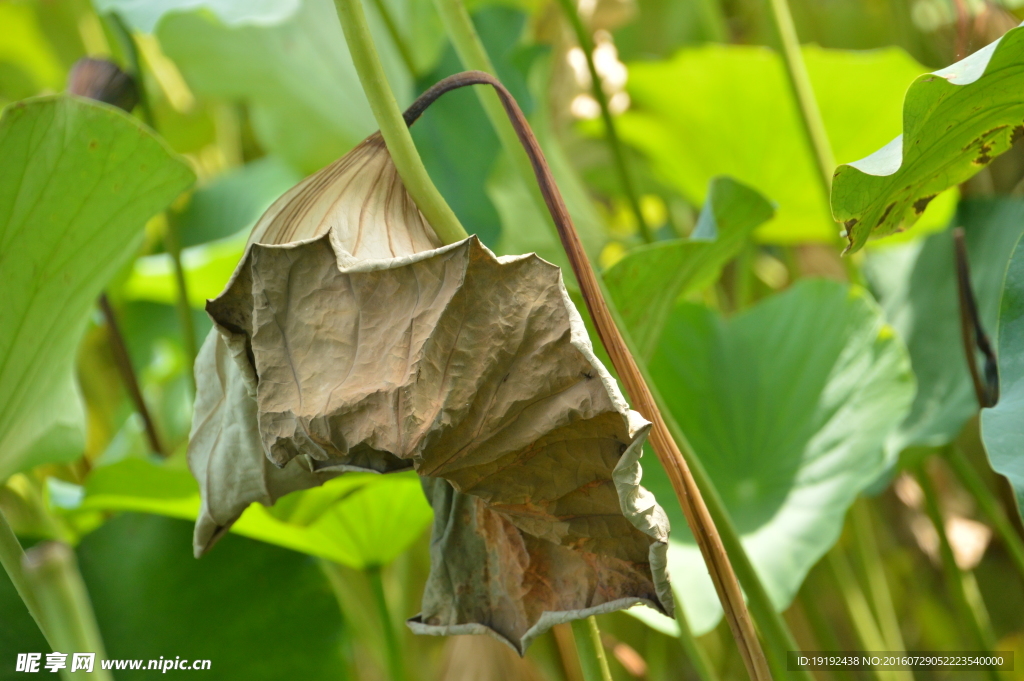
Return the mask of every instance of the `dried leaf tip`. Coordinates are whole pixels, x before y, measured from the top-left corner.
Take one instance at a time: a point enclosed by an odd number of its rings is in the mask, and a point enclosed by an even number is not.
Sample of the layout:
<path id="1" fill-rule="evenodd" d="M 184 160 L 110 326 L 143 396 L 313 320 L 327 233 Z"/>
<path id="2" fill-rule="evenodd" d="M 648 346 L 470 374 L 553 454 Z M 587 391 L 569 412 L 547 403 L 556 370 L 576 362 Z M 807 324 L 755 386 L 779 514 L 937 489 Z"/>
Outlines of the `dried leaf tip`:
<path id="1" fill-rule="evenodd" d="M 629 409 L 611 376 L 596 358 L 581 319 L 565 291 L 559 269 L 533 255 L 496 257 L 474 237 L 442 247 L 405 190 L 379 135 L 371 136 L 344 158 L 307 179 L 281 197 L 255 226 L 247 251 L 223 293 L 206 307 L 215 325 L 196 362 L 198 392 L 188 459 L 203 495 L 193 543 L 197 556 L 205 552 L 254 500 L 269 505 L 286 493 L 316 486 L 347 471 L 387 472 L 415 468 L 435 510 L 432 564 L 421 615 L 409 623 L 416 632 L 432 634 L 488 632 L 522 653 L 531 639 L 555 623 L 644 603 L 670 615 L 674 609 L 666 572 L 668 520 L 652 495 L 640 486 L 639 456 L 650 424 Z"/>

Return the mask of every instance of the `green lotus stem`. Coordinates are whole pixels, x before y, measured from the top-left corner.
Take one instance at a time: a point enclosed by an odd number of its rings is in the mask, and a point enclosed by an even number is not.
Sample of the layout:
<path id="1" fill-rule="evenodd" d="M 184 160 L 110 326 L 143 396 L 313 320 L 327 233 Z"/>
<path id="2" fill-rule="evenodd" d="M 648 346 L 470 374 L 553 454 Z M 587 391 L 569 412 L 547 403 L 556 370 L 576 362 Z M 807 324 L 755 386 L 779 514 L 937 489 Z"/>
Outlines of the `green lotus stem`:
<path id="1" fill-rule="evenodd" d="M 653 239 L 650 229 L 643 215 L 633 179 L 629 169 L 623 147 L 618 136 L 615 123 L 609 107 L 609 103 L 593 58 L 595 46 L 591 35 L 584 25 L 577 10 L 575 0 L 559 0 L 563 10 L 573 29 L 580 47 L 584 54 L 591 80 L 591 94 L 599 105 L 607 142 L 611 152 L 621 185 L 636 219 L 641 236 L 645 242 L 650 243 Z"/>
<path id="2" fill-rule="evenodd" d="M 446 32 L 464 69 L 481 71 L 497 77 L 497 72 L 478 34 L 469 14 L 461 0 L 434 0 L 434 4 L 441 18 Z M 538 209 L 541 215 L 547 215 L 547 207 L 537 185 L 532 167 L 497 95 L 489 88 L 475 88 L 476 94 L 507 157 Z M 549 222 L 550 229 L 555 230 L 553 223 Z"/>
<path id="3" fill-rule="evenodd" d="M 52 650 L 56 650 L 55 641 L 51 638 L 45 625 L 40 607 L 23 569 L 23 561 L 25 553 L 1 509 L 0 511 L 0 562 L 30 614 L 43 634 Z"/>
<path id="4" fill-rule="evenodd" d="M 727 21 L 722 9 L 719 0 L 698 0 L 697 4 L 697 8 L 709 40 L 716 42 L 728 42 L 728 36 Z"/>
<path id="5" fill-rule="evenodd" d="M 406 189 L 441 241 L 447 244 L 456 242 L 468 236 L 458 219 L 432 182 L 416 149 L 409 131 L 389 85 L 371 36 L 360 0 L 335 0 L 335 6 L 357 74 L 389 152 Z"/>
<path id="6" fill-rule="evenodd" d="M 998 533 L 1009 553 L 1020 575 L 1024 579 L 1024 544 L 1001 506 L 995 501 L 994 496 L 989 490 L 977 472 L 960 449 L 952 445 L 945 449 L 945 458 L 950 464 L 961 483 L 972 496 L 981 511 Z"/>
<path id="7" fill-rule="evenodd" d="M 902 652 L 906 650 L 898 619 L 884 571 L 884 565 L 877 544 L 872 524 L 871 512 L 867 499 L 861 497 L 854 503 L 851 513 L 851 523 L 853 532 L 855 549 L 867 580 L 868 592 L 883 640 L 887 651 Z M 910 670 L 890 672 L 892 678 L 901 681 L 913 681 L 913 676 Z"/>
<path id="8" fill-rule="evenodd" d="M 690 662 L 701 681 L 718 681 L 719 677 L 706 653 L 695 637 L 690 627 L 681 603 L 677 598 L 676 609 L 676 619 L 679 629 L 678 639 L 687 658 Z"/>
<path id="9" fill-rule="evenodd" d="M 159 456 L 166 457 L 167 453 L 164 449 L 154 421 L 146 403 L 119 324 L 114 310 L 105 292 L 99 296 L 98 305 L 106 323 L 110 336 L 110 348 L 123 383 L 142 421 L 148 442 L 153 452 Z"/>
<path id="10" fill-rule="evenodd" d="M 990 652 L 995 649 L 995 643 L 991 634 L 985 630 L 970 602 L 964 583 L 963 574 L 957 563 L 945 529 L 945 523 L 939 504 L 938 495 L 930 476 L 922 463 L 917 470 L 916 478 L 924 493 L 925 510 L 935 529 L 939 539 L 939 550 L 944 578 L 950 597 L 953 601 L 959 616 L 978 649 Z M 997 672 L 990 671 L 991 677 L 994 681 L 1000 677 Z"/>
<path id="11" fill-rule="evenodd" d="M 830 196 L 832 175 L 836 164 L 824 124 L 813 90 L 802 54 L 799 41 L 787 0 L 769 0 L 771 17 L 779 37 L 781 46 L 781 51 L 790 85 L 800 113 L 801 122 L 815 158 L 826 199 Z"/>
<path id="12" fill-rule="evenodd" d="M 67 652 L 94 652 L 98 658 L 106 658 L 104 646 L 84 582 L 80 573 L 73 550 L 66 544 L 59 542 L 46 542 L 29 549 L 22 560 L 25 576 L 38 601 L 39 608 L 54 651 Z M 64 673 L 65 678 L 97 678 L 103 681 L 112 681 L 111 673 L 103 668 L 96 659 L 92 673 L 70 673 L 72 659 L 69 655 Z"/>
<path id="13" fill-rule="evenodd" d="M 189 300 L 187 283 L 181 257 L 181 246 L 180 235 L 175 214 L 171 209 L 165 212 L 166 229 L 164 235 L 164 245 L 172 260 L 176 285 L 176 292 L 175 305 L 181 331 L 189 369 L 187 373 L 194 394 L 196 390 L 195 379 L 193 370 L 198 352 L 194 325 L 192 317 L 192 311 Z"/>
<path id="14" fill-rule="evenodd" d="M 802 591 L 798 597 L 800 605 L 810 626 L 819 650 L 832 651 L 839 651 L 843 649 L 830 624 L 818 607 L 816 602 L 817 598 L 807 598 L 807 591 Z M 845 669 L 838 667 L 829 671 L 841 681 L 851 681 L 851 673 Z M 805 590 L 811 580 L 810 576 L 805 583 Z"/>
<path id="15" fill-rule="evenodd" d="M 373 565 L 366 568 L 365 572 L 367 576 L 382 625 L 387 653 L 387 661 L 391 681 L 405 681 L 406 677 L 402 651 L 386 599 L 382 578 L 382 568 L 378 565 Z"/>
<path id="16" fill-rule="evenodd" d="M 374 0 L 374 5 L 384 24 L 404 64 L 411 75 L 416 76 L 417 72 L 414 59 L 407 45 L 400 32 L 392 14 L 386 4 L 386 0 Z"/>
<path id="17" fill-rule="evenodd" d="M 572 621 L 572 628 L 576 644 L 577 651 L 585 681 L 612 681 L 612 679 L 600 633 L 595 616 L 590 616 L 586 618 Z"/>
<path id="18" fill-rule="evenodd" d="M 799 112 L 802 125 L 816 164 L 826 205 L 830 205 L 832 175 L 837 166 L 821 113 L 817 103 L 803 57 L 798 37 L 787 0 L 768 0 L 771 9 L 770 14 L 779 37 L 782 55 L 791 89 Z M 843 262 L 850 282 L 860 283 L 862 279 L 856 266 L 850 258 L 844 258 Z M 839 241 L 846 245 L 840 236 Z"/>
<path id="19" fill-rule="evenodd" d="M 194 395 L 196 388 L 193 369 L 198 352 L 186 278 L 181 258 L 181 240 L 177 223 L 172 212 L 168 210 L 165 214 L 166 229 L 164 236 L 165 249 L 171 257 L 175 276 L 176 292 L 175 305 L 189 368 L 187 376 Z M 154 131 L 159 131 L 145 86 L 145 82 L 137 45 L 131 31 L 117 12 L 111 12 L 108 24 L 120 43 L 131 75 L 135 82 L 141 116 L 142 120 Z"/>
<path id="20" fill-rule="evenodd" d="M 867 599 L 842 548 L 838 544 L 829 551 L 827 558 L 831 571 L 845 603 L 855 632 L 864 651 L 886 651 L 886 642 L 875 620 Z M 876 671 L 874 675 L 882 681 L 890 680 L 895 681 L 897 672 Z"/>

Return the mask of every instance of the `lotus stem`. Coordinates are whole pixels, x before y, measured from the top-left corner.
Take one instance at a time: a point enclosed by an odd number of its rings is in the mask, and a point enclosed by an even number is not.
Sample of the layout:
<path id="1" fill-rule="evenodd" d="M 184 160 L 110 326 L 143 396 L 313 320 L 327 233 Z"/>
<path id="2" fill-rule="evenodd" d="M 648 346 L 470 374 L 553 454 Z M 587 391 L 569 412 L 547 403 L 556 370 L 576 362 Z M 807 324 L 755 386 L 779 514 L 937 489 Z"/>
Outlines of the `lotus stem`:
<path id="1" fill-rule="evenodd" d="M 842 548 L 836 544 L 828 554 L 827 559 L 837 585 L 844 600 L 855 632 L 863 650 L 876 651 L 886 650 L 886 642 L 876 622 L 866 597 Z M 881 681 L 895 681 L 900 678 L 899 672 L 876 671 L 873 673 Z"/>
<path id="2" fill-rule="evenodd" d="M 591 80 L 591 94 L 598 103 L 605 130 L 605 137 L 613 158 L 614 164 L 621 184 L 637 223 L 640 235 L 646 243 L 651 243 L 653 238 L 650 228 L 643 215 L 639 199 L 635 189 L 635 184 L 629 168 L 624 150 L 617 132 L 616 125 L 609 106 L 608 98 L 603 88 L 601 77 L 596 68 L 593 56 L 595 47 L 593 39 L 580 17 L 574 0 L 558 0 L 576 36 L 580 48 L 584 54 Z"/>
<path id="3" fill-rule="evenodd" d="M 612 681 L 611 675 L 601 637 L 600 631 L 594 616 L 590 616 L 586 618 L 572 621 L 572 629 L 583 674 L 584 681 Z"/>
<path id="4" fill-rule="evenodd" d="M 198 352 L 186 278 L 181 258 L 181 241 L 177 223 L 171 211 L 164 213 L 166 226 L 164 237 L 164 246 L 172 260 L 175 277 L 176 293 L 175 302 L 184 348 L 190 369 L 186 374 L 194 396 L 196 388 L 193 368 Z M 134 81 L 141 119 L 154 131 L 159 131 L 146 89 L 138 48 L 129 28 L 117 12 L 111 12 L 109 24 L 122 48 L 129 72 Z"/>
<path id="5" fill-rule="evenodd" d="M 191 307 L 189 301 L 188 288 L 181 257 L 182 251 L 180 237 L 176 216 L 172 210 L 168 210 L 165 214 L 166 229 L 164 235 L 164 245 L 172 260 L 176 285 L 175 305 L 183 340 L 183 344 L 190 370 L 187 372 L 194 396 L 196 390 L 195 379 L 193 370 L 198 352 Z"/>
<path id="6" fill-rule="evenodd" d="M 1 509 L 0 511 L 0 562 L 30 614 L 43 634 L 52 650 L 56 650 L 55 642 L 51 637 L 45 625 L 41 609 L 23 569 L 23 562 L 25 553 Z"/>
<path id="7" fill-rule="evenodd" d="M 38 601 L 42 618 L 51 637 L 53 650 L 61 652 L 95 652 L 97 658 L 106 658 L 104 646 L 84 582 L 78 568 L 74 552 L 68 545 L 60 542 L 46 542 L 30 549 L 21 560 L 25 575 Z M 101 681 L 112 681 L 112 675 L 96 661 L 92 674 Z M 66 676 L 74 679 L 77 675 L 70 674 L 70 657 Z"/>
<path id="8" fill-rule="evenodd" d="M 817 103 L 803 57 L 798 37 L 787 0 L 769 0 L 771 17 L 779 37 L 782 55 L 787 75 L 805 134 L 816 164 L 826 205 L 830 205 L 832 175 L 837 166 L 821 113 Z M 860 283 L 862 278 L 854 262 L 849 258 L 842 258 L 847 277 L 851 282 Z M 842 236 L 837 239 L 845 249 L 847 244 Z"/>
<path id="9" fill-rule="evenodd" d="M 999 398 L 999 382 L 998 365 L 995 351 L 981 323 L 971 281 L 965 234 L 962 227 L 958 227 L 953 230 L 954 251 L 957 280 L 962 345 L 978 403 L 980 408 L 989 408 L 995 406 Z M 984 357 L 984 370 L 979 369 L 977 357 L 979 350 Z"/>
<path id="10" fill-rule="evenodd" d="M 371 565 L 365 569 L 383 630 L 387 653 L 387 661 L 391 681 L 405 681 L 406 676 L 402 651 L 386 599 L 382 578 L 382 570 L 380 565 Z"/>
<path id="11" fill-rule="evenodd" d="M 104 293 L 99 296 L 98 304 L 107 326 L 110 337 L 110 346 L 118 370 L 129 396 L 142 420 L 148 443 L 153 452 L 162 457 L 166 457 L 167 453 L 164 449 L 153 420 L 144 398 L 122 333 L 114 310 L 106 294 Z"/>
<path id="12" fill-rule="evenodd" d="M 851 510 L 851 524 L 853 532 L 855 550 L 867 579 L 868 592 L 884 643 L 887 651 L 904 652 L 906 648 L 899 625 L 898 618 L 884 571 L 884 566 L 874 533 L 870 507 L 866 498 L 860 497 L 854 504 Z M 903 681 L 912 681 L 913 676 L 910 671 L 892 673 L 894 678 Z"/>
<path id="13" fill-rule="evenodd" d="M 693 667 L 700 681 L 719 681 L 719 677 L 706 653 L 697 640 L 690 627 L 681 603 L 677 603 L 676 619 L 679 629 L 678 639 L 687 658 Z"/>
<path id="14" fill-rule="evenodd" d="M 818 607 L 815 598 L 809 598 L 805 590 L 798 597 L 799 603 L 807 619 L 819 650 L 828 651 L 839 651 L 843 649 L 830 624 Z M 852 681 L 851 672 L 839 667 L 831 671 L 839 681 Z M 807 589 L 807 584 L 810 580 L 810 575 L 803 588 Z"/>
<path id="15" fill-rule="evenodd" d="M 409 72 L 413 77 L 417 77 L 417 70 L 415 65 L 415 61 L 394 19 L 393 15 L 387 6 L 386 0 L 373 0 L 375 8 L 380 16 L 391 39 L 403 63 Z"/>
<path id="16" fill-rule="evenodd" d="M 836 164 L 824 124 L 813 90 L 802 54 L 798 37 L 787 0 L 769 0 L 771 18 L 778 34 L 787 75 L 795 101 L 799 110 L 801 122 L 816 163 L 826 200 L 830 197 L 831 180 Z"/>
<path id="17" fill-rule="evenodd" d="M 464 69 L 468 71 L 481 71 L 497 77 L 497 72 L 462 0 L 434 0 L 434 4 L 441 18 L 446 32 Z M 496 93 L 487 88 L 476 89 L 477 96 L 498 138 L 502 148 L 528 193 L 542 215 L 547 213 L 547 207 L 536 183 L 532 167 Z M 553 222 L 550 227 L 554 229 Z"/>
<path id="18" fill-rule="evenodd" d="M 437 83 L 418 98 L 404 116 L 409 125 L 434 101 L 442 94 L 456 88 L 476 84 L 489 84 L 497 92 L 521 143 L 527 151 L 539 185 L 597 331 L 636 410 L 652 422 L 650 440 L 659 459 L 666 470 L 683 511 L 704 558 L 750 678 L 758 681 L 772 678 L 728 555 L 688 465 L 669 429 L 654 397 L 651 385 L 637 364 L 625 327 L 607 302 L 610 298 L 589 261 L 543 153 L 525 117 L 512 96 L 496 78 L 484 72 L 472 71 L 453 75 Z"/>
<path id="19" fill-rule="evenodd" d="M 418 153 L 386 77 L 368 27 L 361 0 L 335 0 L 335 5 L 351 56 L 364 91 L 392 159 L 406 189 L 442 242 L 448 244 L 464 239 L 468 236 L 455 214 L 432 182 Z"/>
<path id="20" fill-rule="evenodd" d="M 938 494 L 924 464 L 921 464 L 917 471 L 916 478 L 924 493 L 925 510 L 934 527 L 939 539 L 939 551 L 944 578 L 949 594 L 968 633 L 979 650 L 992 652 L 996 646 L 990 631 L 986 631 L 970 601 L 964 582 L 964 575 L 957 563 L 945 527 L 945 523 L 939 504 Z M 997 672 L 989 670 L 990 676 L 994 681 L 1000 677 Z"/>
<path id="21" fill-rule="evenodd" d="M 998 504 L 980 476 L 962 451 L 953 444 L 945 448 L 945 459 L 950 464 L 958 479 L 972 496 L 981 511 L 998 533 L 1022 578 L 1024 578 L 1024 542 L 1014 528 L 1002 507 Z"/>

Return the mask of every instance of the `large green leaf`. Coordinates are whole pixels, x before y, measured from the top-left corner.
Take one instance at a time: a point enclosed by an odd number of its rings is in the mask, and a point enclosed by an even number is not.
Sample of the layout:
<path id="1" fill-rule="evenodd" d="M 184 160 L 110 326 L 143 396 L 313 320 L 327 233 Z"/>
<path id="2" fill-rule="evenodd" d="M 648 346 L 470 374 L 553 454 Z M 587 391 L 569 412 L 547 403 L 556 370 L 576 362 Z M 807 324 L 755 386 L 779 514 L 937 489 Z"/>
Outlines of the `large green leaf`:
<path id="1" fill-rule="evenodd" d="M 200 9 L 210 12 L 226 25 L 233 26 L 250 24 L 263 25 L 273 25 L 285 20 L 296 12 L 300 4 L 300 0 L 92 0 L 96 10 L 101 13 L 116 12 L 131 26 L 146 33 L 152 33 L 165 14 L 176 12 L 185 12 Z"/>
<path id="2" fill-rule="evenodd" d="M 726 174 L 753 187 L 779 204 L 776 218 L 758 230 L 758 237 L 769 241 L 791 243 L 805 240 L 834 241 L 840 227 L 834 225 L 781 61 L 776 53 L 761 47 L 712 45 L 684 50 L 668 61 L 630 63 L 628 90 L 634 106 L 619 118 L 621 137 L 648 155 L 663 181 L 681 191 L 693 204 L 702 205 L 711 177 Z M 900 104 L 907 83 L 925 69 L 897 48 L 858 53 L 806 47 L 803 53 L 836 158 L 841 161 L 858 158 L 892 138 L 900 129 Z"/>
<path id="3" fill-rule="evenodd" d="M 166 54 L 175 61 L 189 85 L 199 94 L 219 99 L 241 99 L 249 104 L 253 127 L 263 147 L 305 172 L 311 172 L 338 158 L 377 128 L 352 62 L 331 0 L 303 0 L 300 9 L 284 22 L 273 25 L 224 26 L 213 16 L 197 12 L 165 15 L 156 32 Z M 384 31 L 376 31 L 376 43 L 391 85 L 401 103 L 410 103 L 411 79 Z"/>
<path id="4" fill-rule="evenodd" d="M 838 538 L 846 510 L 862 489 L 874 481 L 884 468 L 883 446 L 887 435 L 904 419 L 913 397 L 914 383 L 905 347 L 884 323 L 878 307 L 863 290 L 824 280 L 803 280 L 793 288 L 727 320 L 701 306 L 682 304 L 674 310 L 650 367 L 658 387 L 720 493 L 770 597 L 779 610 L 788 605 L 808 571 Z M 693 630 L 699 635 L 713 627 L 723 613 L 704 563 L 677 505 L 667 505 L 673 529 L 668 558 L 674 585 Z M 661 466 L 647 465 L 643 481 L 660 499 L 672 497 L 671 485 Z"/>
<path id="5" fill-rule="evenodd" d="M 603 275 L 618 310 L 630 329 L 634 340 L 644 356 L 649 358 L 656 347 L 665 323 L 677 299 L 713 281 L 727 260 L 736 254 L 754 229 L 772 217 L 774 210 L 771 204 L 754 190 L 729 178 L 713 178 L 697 225 L 690 239 L 660 242 L 633 249 Z"/>
<path id="6" fill-rule="evenodd" d="M 0 308 L 0 481 L 16 470 L 48 460 L 66 460 L 81 455 L 83 415 L 73 374 L 75 350 L 97 297 L 107 282 L 134 251 L 146 220 L 167 205 L 195 179 L 190 169 L 158 139 L 124 113 L 106 105 L 60 96 L 31 100 L 8 107 L 0 119 L 0 271 L 5 289 Z"/>
<path id="7" fill-rule="evenodd" d="M 865 273 L 878 297 L 888 320 L 907 344 L 918 386 L 913 406 L 906 419 L 891 436 L 888 446 L 892 457 L 909 446 L 941 446 L 953 440 L 978 407 L 965 359 L 962 343 L 952 236 L 949 231 L 910 244 L 873 250 L 866 261 Z M 960 203 L 955 222 L 965 228 L 972 282 L 983 326 L 990 331 L 995 331 L 999 295 L 1009 256 L 1024 227 L 1024 201 L 1017 199 L 976 199 Z"/>
<path id="8" fill-rule="evenodd" d="M 903 133 L 871 155 L 838 168 L 834 176 L 831 205 L 834 218 L 846 224 L 851 250 L 858 250 L 872 236 L 884 236 L 911 227 L 934 196 L 972 176 L 1024 134 L 1024 102 L 1019 95 L 1024 79 L 1024 30 L 1017 28 L 1005 34 L 1002 38 L 952 66 L 917 78 L 907 92 L 903 109 Z"/>
<path id="9" fill-rule="evenodd" d="M 141 515 L 125 515 L 113 520 L 85 538 L 76 551 L 109 658 L 148 659 L 176 656 L 211 660 L 211 669 L 196 674 L 211 679 L 345 679 L 341 653 L 342 619 L 331 590 L 318 566 L 307 557 L 240 537 L 227 537 L 217 553 L 197 562 L 188 551 L 191 529 L 186 522 Z M 118 679 L 154 678 L 154 672 L 117 672 Z"/>
<path id="10" fill-rule="evenodd" d="M 327 482 L 324 486 L 285 496 L 270 510 L 258 504 L 251 505 L 231 529 L 238 534 L 357 568 L 390 563 L 419 537 L 431 521 L 432 515 L 416 476 L 412 474 L 377 475 L 351 473 Z M 111 511 L 136 511 L 195 521 L 200 507 L 199 490 L 191 474 L 176 462 L 152 462 L 141 458 L 129 457 L 94 470 L 86 482 L 83 501 L 72 512 Z"/>
<path id="11" fill-rule="evenodd" d="M 981 419 L 983 440 L 993 469 L 1007 477 L 1015 492 L 1019 510 L 1024 514 L 1024 246 L 1020 240 L 1013 251 L 1006 273 L 999 311 L 997 352 L 1001 394 L 995 407 L 983 410 Z"/>

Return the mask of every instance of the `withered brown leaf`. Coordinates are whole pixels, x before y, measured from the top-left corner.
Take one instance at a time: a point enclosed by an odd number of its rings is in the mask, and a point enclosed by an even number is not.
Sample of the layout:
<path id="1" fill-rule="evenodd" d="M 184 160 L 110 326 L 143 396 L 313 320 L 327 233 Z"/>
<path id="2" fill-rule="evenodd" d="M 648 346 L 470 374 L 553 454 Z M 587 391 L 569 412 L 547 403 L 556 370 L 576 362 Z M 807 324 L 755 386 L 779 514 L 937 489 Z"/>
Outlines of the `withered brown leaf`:
<path id="1" fill-rule="evenodd" d="M 530 639 L 557 623 L 642 602 L 671 615 L 673 605 L 664 565 L 669 522 L 651 494 L 640 486 L 639 454 L 650 424 L 628 408 L 614 380 L 594 355 L 581 318 L 568 298 L 559 269 L 534 255 L 496 257 L 474 237 L 442 247 L 405 191 L 379 135 L 374 135 L 345 157 L 299 184 L 275 203 L 255 227 L 246 253 L 223 293 L 206 307 L 215 325 L 196 362 L 198 393 L 188 459 L 204 497 L 194 541 L 196 555 L 203 554 L 254 500 L 268 505 L 287 492 L 312 487 L 347 471 L 387 472 L 415 468 L 435 511 L 430 574 L 421 615 L 409 622 L 415 632 L 434 634 L 490 632 L 522 653 Z"/>

